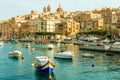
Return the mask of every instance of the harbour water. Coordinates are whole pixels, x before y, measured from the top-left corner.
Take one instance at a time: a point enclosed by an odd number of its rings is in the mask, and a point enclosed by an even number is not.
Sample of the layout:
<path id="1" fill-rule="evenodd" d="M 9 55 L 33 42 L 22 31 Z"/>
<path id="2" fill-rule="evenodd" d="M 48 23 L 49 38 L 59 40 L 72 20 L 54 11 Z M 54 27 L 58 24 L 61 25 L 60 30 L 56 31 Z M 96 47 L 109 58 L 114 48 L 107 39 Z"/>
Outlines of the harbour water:
<path id="1" fill-rule="evenodd" d="M 79 47 L 71 44 L 63 45 L 61 46 L 66 46 L 66 49 L 74 52 L 74 56 L 72 60 L 58 59 L 54 58 L 53 55 L 61 45 L 62 44 L 53 44 L 55 48 L 56 49 L 50 50 L 41 48 L 40 45 L 32 43 L 31 44 L 32 47 L 35 47 L 35 51 L 33 52 L 32 52 L 27 48 L 25 46 L 26 43 L 22 43 L 16 44 L 7 43 L 3 46 L 0 46 L 0 80 L 48 80 L 48 75 L 42 74 L 38 74 L 35 72 L 35 68 L 30 64 L 34 63 L 36 55 L 37 56 L 46 55 L 54 62 L 56 66 L 55 67 L 54 72 L 52 75 L 53 80 L 120 80 L 120 62 L 117 61 L 120 59 L 120 54 L 116 54 L 113 56 L 106 56 L 104 52 L 90 51 L 83 50 L 79 50 Z M 14 50 L 20 50 L 24 56 L 24 60 L 20 59 L 13 59 L 8 57 L 8 53 Z M 85 58 L 80 55 L 85 53 L 94 54 L 95 56 L 95 58 Z"/>

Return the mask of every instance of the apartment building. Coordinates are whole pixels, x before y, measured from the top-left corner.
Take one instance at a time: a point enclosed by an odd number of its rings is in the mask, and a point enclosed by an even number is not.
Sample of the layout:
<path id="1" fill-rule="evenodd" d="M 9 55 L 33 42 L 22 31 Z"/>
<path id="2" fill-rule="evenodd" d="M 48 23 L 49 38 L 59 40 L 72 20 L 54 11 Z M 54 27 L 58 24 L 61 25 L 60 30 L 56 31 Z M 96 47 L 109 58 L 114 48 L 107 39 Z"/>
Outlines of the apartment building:
<path id="1" fill-rule="evenodd" d="M 101 16 L 101 14 L 95 14 L 91 12 L 82 12 L 84 13 L 80 13 L 79 16 L 80 28 L 81 32 L 87 32 L 95 30 L 101 29 L 105 28 L 103 26 L 103 20 Z"/>
<path id="2" fill-rule="evenodd" d="M 120 23 L 120 9 L 118 8 L 104 8 L 100 10 L 95 9 L 94 11 L 84 11 L 68 12 L 64 11 L 60 4 L 58 7 L 55 13 L 51 13 L 51 7 L 49 4 L 46 8 L 46 5 L 43 9 L 43 12 L 40 14 L 35 11 L 32 10 L 31 13 L 26 15 L 13 17 L 8 20 L 2 21 L 0 23 L 0 33 L 2 33 L 2 37 L 3 36 L 7 38 L 11 38 L 9 37 L 14 36 L 16 38 L 20 38 L 31 35 L 32 34 L 36 32 L 53 32 L 60 33 L 67 36 L 74 36 L 79 32 L 87 32 L 95 30 L 103 29 L 107 31 L 109 35 L 110 34 L 112 35 L 116 34 L 118 35 L 120 31 L 119 29 Z"/>

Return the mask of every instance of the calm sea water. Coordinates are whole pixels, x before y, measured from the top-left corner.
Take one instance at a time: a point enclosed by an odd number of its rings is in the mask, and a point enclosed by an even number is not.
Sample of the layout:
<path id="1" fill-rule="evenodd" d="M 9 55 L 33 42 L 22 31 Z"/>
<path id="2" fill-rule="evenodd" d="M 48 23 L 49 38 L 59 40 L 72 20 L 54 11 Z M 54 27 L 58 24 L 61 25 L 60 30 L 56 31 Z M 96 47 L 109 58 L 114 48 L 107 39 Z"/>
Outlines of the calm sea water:
<path id="1" fill-rule="evenodd" d="M 25 46 L 26 43 L 15 44 L 7 43 L 3 46 L 0 46 L 0 80 L 48 80 L 48 75 L 42 74 L 38 74 L 35 72 L 35 68 L 31 65 L 35 60 L 35 58 L 36 56 L 45 55 L 52 59 L 56 66 L 54 70 L 54 73 L 52 74 L 53 80 L 120 80 L 120 64 L 118 61 L 119 58 L 120 60 L 120 54 L 116 54 L 113 56 L 106 56 L 104 52 L 100 52 L 86 51 L 79 50 L 79 47 L 71 44 L 69 45 L 65 45 L 67 50 L 73 51 L 75 55 L 72 60 L 59 59 L 53 58 L 53 54 L 58 50 L 56 49 L 62 45 L 60 44 L 54 44 L 55 48 L 54 50 L 49 50 L 41 48 L 40 45 L 32 43 L 31 44 L 32 47 L 35 47 L 36 51 L 32 52 L 28 49 Z M 20 59 L 16 59 L 8 58 L 8 53 L 14 50 L 20 50 L 24 56 L 25 57 L 24 60 Z M 94 54 L 96 58 L 90 58 L 80 57 L 82 56 L 80 55 L 86 53 Z M 94 64 L 94 66 L 91 65 Z M 63 44 L 62 46 L 64 46 Z"/>

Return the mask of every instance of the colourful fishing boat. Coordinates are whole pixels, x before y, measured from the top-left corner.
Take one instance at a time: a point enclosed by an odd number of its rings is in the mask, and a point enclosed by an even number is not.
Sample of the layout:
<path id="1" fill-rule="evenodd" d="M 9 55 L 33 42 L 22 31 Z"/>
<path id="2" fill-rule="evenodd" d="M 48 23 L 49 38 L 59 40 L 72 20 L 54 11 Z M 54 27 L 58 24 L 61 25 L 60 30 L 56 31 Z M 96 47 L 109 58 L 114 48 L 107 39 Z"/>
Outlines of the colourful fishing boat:
<path id="1" fill-rule="evenodd" d="M 36 62 L 34 62 L 33 66 L 35 67 L 37 72 L 40 73 L 53 73 L 53 71 L 55 66 L 56 65 L 52 63 L 50 59 L 46 56 L 39 56 L 37 57 L 36 58 Z"/>

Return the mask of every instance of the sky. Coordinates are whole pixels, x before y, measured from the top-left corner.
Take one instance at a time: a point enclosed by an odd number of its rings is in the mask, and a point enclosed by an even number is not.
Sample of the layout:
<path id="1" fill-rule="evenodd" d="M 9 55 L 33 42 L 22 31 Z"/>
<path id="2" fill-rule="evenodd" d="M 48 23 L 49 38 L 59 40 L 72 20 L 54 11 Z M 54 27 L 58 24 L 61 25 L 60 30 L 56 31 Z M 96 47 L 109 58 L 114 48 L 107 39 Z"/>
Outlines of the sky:
<path id="1" fill-rule="evenodd" d="M 12 17 L 24 15 L 28 14 L 33 10 L 39 12 L 37 13 L 42 13 L 44 5 L 45 6 L 46 6 L 50 5 L 51 7 L 51 11 L 54 13 L 58 7 L 59 5 L 60 4 L 64 11 L 72 12 L 77 11 L 88 11 L 96 9 L 101 9 L 105 7 L 109 7 L 118 8 L 120 7 L 120 0 L 0 0 L 0 20 L 4 20 L 9 19 Z"/>

